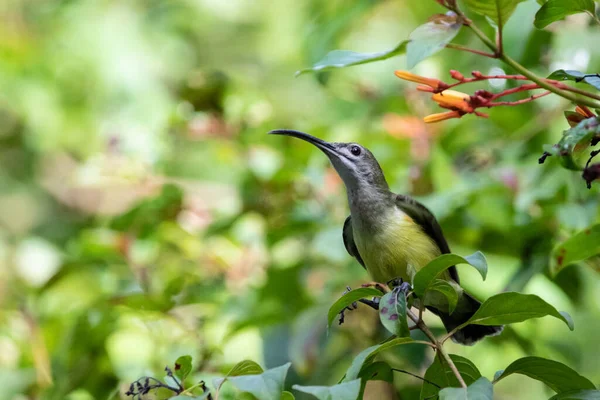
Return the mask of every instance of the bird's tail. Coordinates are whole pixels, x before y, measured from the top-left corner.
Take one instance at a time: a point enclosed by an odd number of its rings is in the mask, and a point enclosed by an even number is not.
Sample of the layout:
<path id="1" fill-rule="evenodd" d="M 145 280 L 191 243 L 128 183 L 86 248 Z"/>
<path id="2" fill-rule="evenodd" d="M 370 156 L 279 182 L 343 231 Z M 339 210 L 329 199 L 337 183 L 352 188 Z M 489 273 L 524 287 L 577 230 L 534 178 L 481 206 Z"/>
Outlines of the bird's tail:
<path id="1" fill-rule="evenodd" d="M 453 313 L 451 314 L 437 310 L 430 310 L 439 315 L 447 331 L 450 332 L 454 329 L 468 320 L 479 308 L 481 303 L 466 292 L 463 292 Z M 486 336 L 494 336 L 499 334 L 503 331 L 503 326 L 495 326 L 475 325 L 470 325 L 458 330 L 451 338 L 454 342 L 465 345 L 472 345 Z"/>

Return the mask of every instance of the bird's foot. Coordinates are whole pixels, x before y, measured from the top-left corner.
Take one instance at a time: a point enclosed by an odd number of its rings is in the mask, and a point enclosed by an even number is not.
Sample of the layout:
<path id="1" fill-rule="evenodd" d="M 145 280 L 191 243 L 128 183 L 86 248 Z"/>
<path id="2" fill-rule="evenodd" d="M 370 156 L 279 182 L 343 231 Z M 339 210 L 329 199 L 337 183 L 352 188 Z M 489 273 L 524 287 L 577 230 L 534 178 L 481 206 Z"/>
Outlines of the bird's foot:
<path id="1" fill-rule="evenodd" d="M 360 285 L 363 287 L 374 287 L 381 291 L 381 292 L 386 293 L 390 292 L 390 291 L 389 287 L 381 283 L 377 282 L 370 282 Z"/>
<path id="2" fill-rule="evenodd" d="M 373 300 L 361 299 L 359 301 L 364 304 L 367 305 L 375 310 L 379 310 L 380 298 L 375 297 Z"/>
<path id="3" fill-rule="evenodd" d="M 391 280 L 386 283 L 394 289 L 392 290 L 398 290 L 402 292 L 407 296 L 412 289 L 412 285 L 411 287 L 410 283 L 406 282 L 401 278 L 395 278 Z"/>
<path id="4" fill-rule="evenodd" d="M 343 324 L 345 320 L 345 312 L 348 311 L 352 311 L 358 308 L 358 306 L 357 302 L 354 302 L 342 310 L 339 314 L 339 325 Z M 347 285 L 346 290 L 343 294 L 345 294 L 351 291 L 352 289 L 348 286 Z"/>

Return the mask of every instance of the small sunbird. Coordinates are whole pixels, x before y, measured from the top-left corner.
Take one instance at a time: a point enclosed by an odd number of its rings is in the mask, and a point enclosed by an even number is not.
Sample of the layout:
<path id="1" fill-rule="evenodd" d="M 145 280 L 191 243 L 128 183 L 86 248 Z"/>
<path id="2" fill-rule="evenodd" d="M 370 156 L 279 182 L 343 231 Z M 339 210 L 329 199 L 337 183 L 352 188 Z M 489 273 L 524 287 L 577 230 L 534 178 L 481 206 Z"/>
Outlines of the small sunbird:
<path id="1" fill-rule="evenodd" d="M 412 278 L 417 271 L 442 254 L 451 252 L 439 224 L 434 216 L 426 207 L 409 196 L 396 194 L 391 192 L 379 163 L 370 151 L 357 143 L 330 143 L 303 132 L 279 128 L 268 133 L 294 137 L 310 143 L 324 152 L 345 184 L 350 211 L 350 215 L 344 222 L 342 233 L 343 242 L 348 253 L 364 267 L 374 281 L 384 283 L 400 278 L 406 282 L 412 282 Z M 446 300 L 441 296 L 426 296 L 424 306 L 440 317 L 447 331 L 451 331 L 468 320 L 479 308 L 481 303 L 462 289 L 456 267 L 452 266 L 439 277 L 452 284 L 460 295 L 455 310 L 449 314 L 447 304 L 441 304 Z M 452 336 L 452 341 L 466 345 L 471 345 L 486 336 L 498 335 L 502 330 L 503 326 L 467 325 Z"/>

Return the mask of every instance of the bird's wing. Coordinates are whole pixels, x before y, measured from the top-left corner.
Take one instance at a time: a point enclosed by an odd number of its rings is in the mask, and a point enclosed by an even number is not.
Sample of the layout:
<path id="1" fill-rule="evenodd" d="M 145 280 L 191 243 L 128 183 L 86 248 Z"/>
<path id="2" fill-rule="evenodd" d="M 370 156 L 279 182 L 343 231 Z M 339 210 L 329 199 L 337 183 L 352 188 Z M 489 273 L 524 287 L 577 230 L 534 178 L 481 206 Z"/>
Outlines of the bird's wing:
<path id="1" fill-rule="evenodd" d="M 359 253 L 353 237 L 353 232 L 351 220 L 351 216 L 348 216 L 344 223 L 342 235 L 344 245 L 348 253 L 355 258 L 364 267 L 362 268 L 366 268 L 364 262 L 361 257 Z"/>
<path id="2" fill-rule="evenodd" d="M 396 195 L 396 206 L 415 221 L 424 231 L 428 235 L 432 238 L 439 248 L 442 254 L 450 253 L 450 249 L 440 226 L 435 217 L 426 207 L 409 196 L 401 195 Z M 448 270 L 452 279 L 459 283 L 459 277 L 455 266 L 451 266 Z"/>

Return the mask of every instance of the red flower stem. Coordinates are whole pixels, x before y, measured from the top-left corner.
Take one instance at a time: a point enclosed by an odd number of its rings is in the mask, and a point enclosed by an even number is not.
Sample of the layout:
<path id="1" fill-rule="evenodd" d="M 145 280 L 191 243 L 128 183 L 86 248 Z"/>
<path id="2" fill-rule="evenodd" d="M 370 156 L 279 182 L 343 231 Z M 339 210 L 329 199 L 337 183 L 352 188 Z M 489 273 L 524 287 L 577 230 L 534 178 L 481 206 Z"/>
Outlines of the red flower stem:
<path id="1" fill-rule="evenodd" d="M 490 58 L 497 58 L 496 54 L 489 53 L 482 51 L 455 44 L 450 43 L 446 45 L 446 48 L 462 51 L 468 52 L 476 54 Z"/>
<path id="2" fill-rule="evenodd" d="M 549 91 L 547 91 L 536 95 L 532 95 L 529 97 L 521 100 L 515 101 L 491 102 L 486 105 L 489 109 L 489 107 L 500 106 L 511 106 L 518 105 L 533 101 L 539 98 L 547 95 L 551 93 L 553 93 Z"/>
<path id="3" fill-rule="evenodd" d="M 509 89 L 499 93 L 490 98 L 490 101 L 492 101 L 505 96 L 516 93 L 524 91 L 532 90 L 541 88 L 537 84 L 533 83 L 534 84 L 527 84 L 519 86 L 515 88 Z"/>

